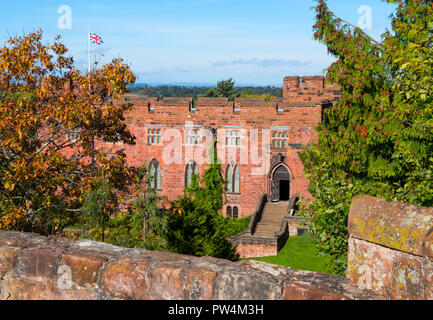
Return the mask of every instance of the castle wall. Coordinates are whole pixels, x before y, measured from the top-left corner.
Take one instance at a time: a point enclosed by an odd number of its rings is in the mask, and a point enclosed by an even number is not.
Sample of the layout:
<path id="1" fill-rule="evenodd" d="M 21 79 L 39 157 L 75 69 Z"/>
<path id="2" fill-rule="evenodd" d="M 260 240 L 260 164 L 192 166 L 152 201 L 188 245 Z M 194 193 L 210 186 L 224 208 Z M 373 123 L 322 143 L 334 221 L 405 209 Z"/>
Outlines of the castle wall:
<path id="1" fill-rule="evenodd" d="M 53 237 L 49 238 L 34 234 L 14 232 L 0 232 L 0 300 L 106 300 L 117 299 L 144 300 L 287 300 L 378 299 L 376 295 L 350 285 L 345 277 L 298 270 L 256 261 L 231 262 L 226 260 L 207 257 L 196 257 L 172 253 L 123 248 L 87 240 L 78 241 Z"/>
<path id="2" fill-rule="evenodd" d="M 96 146 L 111 153 L 120 148 L 124 148 L 130 164 L 138 166 L 156 159 L 160 163 L 162 171 L 162 183 L 161 194 L 170 200 L 174 200 L 183 193 L 185 186 L 185 168 L 189 160 L 196 160 L 200 174 L 209 166 L 209 158 L 207 154 L 212 138 L 211 128 L 216 129 L 215 137 L 218 141 L 218 154 L 225 174 L 228 164 L 234 162 L 240 169 L 240 193 L 227 194 L 227 205 L 239 207 L 239 217 L 251 215 L 260 196 L 268 192 L 268 175 L 270 171 L 270 159 L 279 153 L 283 154 L 292 174 L 291 195 L 301 192 L 309 196 L 307 189 L 308 182 L 302 174 L 303 166 L 297 154 L 302 149 L 302 145 L 307 145 L 317 140 L 317 133 L 313 130 L 321 120 L 322 105 L 316 103 L 304 102 L 292 104 L 286 101 L 267 102 L 263 99 L 236 99 L 233 103 L 224 98 L 199 98 L 193 109 L 191 98 L 166 98 L 161 101 L 153 99 L 134 101 L 136 107 L 125 116 L 128 128 L 137 138 L 136 145 L 130 146 L 101 144 Z M 205 136 L 201 138 L 202 145 L 186 145 L 186 130 L 201 129 Z M 271 143 L 273 131 L 282 131 L 287 133 L 287 146 L 283 148 L 273 148 Z M 226 132 L 239 131 L 240 139 L 240 146 L 225 146 Z M 161 144 L 148 144 L 148 130 L 161 129 Z M 257 140 L 252 138 L 257 131 Z"/>
<path id="3" fill-rule="evenodd" d="M 239 217 L 244 217 L 252 214 L 261 195 L 269 193 L 270 186 L 269 178 L 271 159 L 281 153 L 291 174 L 290 196 L 301 192 L 307 197 L 311 197 L 307 189 L 308 182 L 303 175 L 303 165 L 297 153 L 306 145 L 317 141 L 317 132 L 313 129 L 322 121 L 323 105 L 322 100 L 328 98 L 333 101 L 339 100 L 332 87 L 324 85 L 324 77 L 285 77 L 284 82 L 284 99 L 275 99 L 270 102 L 256 98 L 239 98 L 229 102 L 227 98 L 214 98 L 200 97 L 194 105 L 192 98 L 164 98 L 160 101 L 156 98 L 144 98 L 136 95 L 127 97 L 127 102 L 134 104 L 134 109 L 125 116 L 128 128 L 136 137 L 136 145 L 132 146 L 97 144 L 97 148 L 101 148 L 110 153 L 124 147 L 130 165 L 139 166 L 156 159 L 160 165 L 162 174 L 160 193 L 172 202 L 182 195 L 185 188 L 185 169 L 190 160 L 196 161 L 200 174 L 209 166 L 209 155 L 207 155 L 212 139 L 217 139 L 218 152 L 224 175 L 230 162 L 238 166 L 240 173 L 240 190 L 236 193 L 228 193 L 226 207 L 238 207 Z M 187 131 L 198 129 L 202 135 L 199 146 L 187 144 Z M 226 133 L 239 132 L 239 145 L 225 146 Z M 275 132 L 287 135 L 283 147 L 274 148 L 272 136 Z M 160 143 L 148 144 L 149 130 L 160 130 Z M 303 79 L 302 89 L 299 83 Z"/>
<path id="4" fill-rule="evenodd" d="M 340 97 L 339 87 L 335 84 L 326 84 L 324 76 L 306 76 L 302 77 L 294 76 L 289 76 L 284 78 L 283 85 L 283 96 L 285 100 L 288 100 L 293 102 L 298 101 L 303 102 L 316 101 L 329 101 L 334 103 L 338 101 Z"/>

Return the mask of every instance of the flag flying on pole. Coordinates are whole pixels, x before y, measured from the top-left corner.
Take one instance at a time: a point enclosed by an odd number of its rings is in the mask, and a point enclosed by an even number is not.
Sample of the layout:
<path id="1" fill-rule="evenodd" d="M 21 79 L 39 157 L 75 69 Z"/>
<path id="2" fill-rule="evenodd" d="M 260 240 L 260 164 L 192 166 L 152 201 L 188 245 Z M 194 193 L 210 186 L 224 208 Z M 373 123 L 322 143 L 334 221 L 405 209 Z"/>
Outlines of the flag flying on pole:
<path id="1" fill-rule="evenodd" d="M 93 34 L 95 33 L 90 32 L 89 35 L 89 43 L 94 43 L 98 45 L 102 45 L 104 43 L 102 39 L 99 35 Z"/>

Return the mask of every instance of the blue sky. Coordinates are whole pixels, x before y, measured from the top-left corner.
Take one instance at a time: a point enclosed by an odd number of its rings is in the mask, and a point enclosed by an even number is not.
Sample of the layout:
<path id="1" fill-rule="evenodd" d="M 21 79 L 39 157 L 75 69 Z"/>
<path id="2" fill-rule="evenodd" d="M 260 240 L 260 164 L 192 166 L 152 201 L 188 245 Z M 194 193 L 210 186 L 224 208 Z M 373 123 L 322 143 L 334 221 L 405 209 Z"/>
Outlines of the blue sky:
<path id="1" fill-rule="evenodd" d="M 0 38 L 4 43 L 10 35 L 20 35 L 43 28 L 46 41 L 50 41 L 60 33 L 80 69 L 85 70 L 87 63 L 87 29 L 100 35 L 105 43 L 100 47 L 94 46 L 92 50 L 104 63 L 116 57 L 122 57 L 130 64 L 140 83 L 213 83 L 231 77 L 239 84 L 282 85 L 283 77 L 289 75 L 320 75 L 333 60 L 323 45 L 313 39 L 314 12 L 311 8 L 316 2 L 312 0 L 116 0 L 40 0 L 36 1 L 21 0 L 4 2 L 0 14 Z M 394 6 L 379 0 L 328 0 L 329 7 L 339 16 L 357 26 L 361 14 L 357 12 L 361 5 L 371 6 L 372 28 L 364 31 L 376 39 L 390 26 L 389 16 L 394 10 Z M 59 29 L 58 20 L 63 16 L 57 12 L 61 4 L 71 7 L 71 29 Z"/>

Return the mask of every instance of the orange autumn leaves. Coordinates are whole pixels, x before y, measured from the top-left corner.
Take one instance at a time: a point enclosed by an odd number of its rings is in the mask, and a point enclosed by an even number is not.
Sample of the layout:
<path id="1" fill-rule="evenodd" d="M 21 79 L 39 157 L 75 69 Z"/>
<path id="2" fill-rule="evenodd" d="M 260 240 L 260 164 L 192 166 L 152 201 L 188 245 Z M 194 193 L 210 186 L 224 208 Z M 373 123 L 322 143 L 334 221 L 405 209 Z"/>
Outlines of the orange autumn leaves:
<path id="1" fill-rule="evenodd" d="M 124 153 L 120 151 L 108 155 L 95 146 L 95 141 L 115 142 L 134 144 L 134 137 L 127 129 L 124 123 L 124 113 L 130 109 L 131 105 L 117 102 L 128 90 L 128 85 L 135 82 L 135 76 L 122 59 L 116 59 L 88 74 L 84 74 L 74 67 L 74 60 L 57 36 L 51 45 L 44 41 L 42 30 L 22 36 L 11 38 L 0 50 L 0 229 L 23 229 L 32 225 L 40 213 L 48 214 L 53 209 L 68 212 L 78 211 L 82 205 L 82 196 L 90 187 L 93 180 L 103 174 L 120 193 L 125 192 L 134 181 L 135 169 L 127 167 Z M 71 139 L 69 133 L 78 128 L 80 139 Z"/>

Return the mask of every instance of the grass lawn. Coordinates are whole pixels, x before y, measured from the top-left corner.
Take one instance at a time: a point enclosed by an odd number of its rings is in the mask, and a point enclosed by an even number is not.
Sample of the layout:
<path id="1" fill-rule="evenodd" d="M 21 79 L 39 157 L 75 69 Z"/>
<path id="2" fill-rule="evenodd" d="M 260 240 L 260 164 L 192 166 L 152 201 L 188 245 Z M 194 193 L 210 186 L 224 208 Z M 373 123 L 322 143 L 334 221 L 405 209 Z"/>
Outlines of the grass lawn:
<path id="1" fill-rule="evenodd" d="M 247 259 L 262 261 L 274 264 L 288 266 L 295 269 L 300 270 L 317 271 L 315 272 L 329 273 L 327 266 L 331 260 L 330 256 L 319 254 L 319 252 L 315 245 L 315 241 L 313 237 L 307 233 L 299 237 L 290 237 L 283 248 L 277 256 L 250 258 Z"/>

